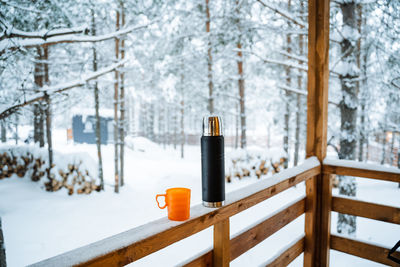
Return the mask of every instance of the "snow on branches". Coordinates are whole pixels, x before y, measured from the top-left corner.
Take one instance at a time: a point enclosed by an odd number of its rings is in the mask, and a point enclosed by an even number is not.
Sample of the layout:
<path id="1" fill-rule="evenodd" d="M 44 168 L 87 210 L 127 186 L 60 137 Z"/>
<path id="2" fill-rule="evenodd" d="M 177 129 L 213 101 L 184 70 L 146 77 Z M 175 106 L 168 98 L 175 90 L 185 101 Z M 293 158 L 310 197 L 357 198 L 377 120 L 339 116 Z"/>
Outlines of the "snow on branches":
<path id="1" fill-rule="evenodd" d="M 41 89 L 39 93 L 33 94 L 20 100 L 15 104 L 11 106 L 5 108 L 0 111 L 0 120 L 5 118 L 9 116 L 13 113 L 20 108 L 38 101 L 43 100 L 48 96 L 52 96 L 53 95 L 76 87 L 83 86 L 89 81 L 97 78 L 114 70 L 128 62 L 128 59 L 125 59 L 118 62 L 107 67 L 101 69 L 95 72 L 92 72 L 88 74 L 82 75 L 81 79 L 74 80 L 70 82 L 59 84 L 52 86 L 46 86 Z"/>

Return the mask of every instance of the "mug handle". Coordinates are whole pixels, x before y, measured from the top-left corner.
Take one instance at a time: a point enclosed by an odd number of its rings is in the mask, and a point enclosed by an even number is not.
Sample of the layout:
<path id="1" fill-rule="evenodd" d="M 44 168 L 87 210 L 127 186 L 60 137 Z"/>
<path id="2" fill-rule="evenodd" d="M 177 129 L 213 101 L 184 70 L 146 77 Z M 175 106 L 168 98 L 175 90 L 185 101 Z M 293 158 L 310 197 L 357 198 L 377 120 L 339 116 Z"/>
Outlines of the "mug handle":
<path id="1" fill-rule="evenodd" d="M 156 200 L 157 204 L 160 209 L 164 209 L 167 205 L 166 198 L 166 194 L 157 194 L 156 196 Z M 162 195 L 165 199 L 165 205 L 161 207 L 159 202 L 158 201 L 158 197 L 162 197 Z"/>

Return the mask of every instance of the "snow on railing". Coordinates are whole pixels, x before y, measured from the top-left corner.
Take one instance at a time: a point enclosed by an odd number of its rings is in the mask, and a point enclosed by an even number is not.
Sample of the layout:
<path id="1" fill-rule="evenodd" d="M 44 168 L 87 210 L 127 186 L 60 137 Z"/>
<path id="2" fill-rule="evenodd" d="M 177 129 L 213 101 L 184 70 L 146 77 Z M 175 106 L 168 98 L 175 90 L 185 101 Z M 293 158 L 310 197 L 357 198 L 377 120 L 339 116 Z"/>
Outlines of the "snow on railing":
<path id="1" fill-rule="evenodd" d="M 342 160 L 331 158 L 325 158 L 323 161 L 323 165 L 327 165 L 343 167 L 367 170 L 379 172 L 384 172 L 396 174 L 400 174 L 400 169 L 395 167 L 369 163 L 361 162 L 350 160 Z"/>
<path id="2" fill-rule="evenodd" d="M 37 263 L 32 266 L 58 266 L 87 265 L 94 264 L 107 266 L 122 265 L 130 263 L 157 251 L 183 239 L 221 222 L 240 212 L 245 210 L 287 189 L 320 173 L 321 169 L 320 163 L 316 157 L 312 157 L 305 160 L 303 164 L 293 168 L 287 169 L 264 180 L 260 181 L 242 189 L 227 194 L 225 207 L 213 209 L 207 208 L 200 204 L 191 208 L 191 218 L 184 222 L 169 221 L 166 217 L 132 229 L 88 245 Z"/>

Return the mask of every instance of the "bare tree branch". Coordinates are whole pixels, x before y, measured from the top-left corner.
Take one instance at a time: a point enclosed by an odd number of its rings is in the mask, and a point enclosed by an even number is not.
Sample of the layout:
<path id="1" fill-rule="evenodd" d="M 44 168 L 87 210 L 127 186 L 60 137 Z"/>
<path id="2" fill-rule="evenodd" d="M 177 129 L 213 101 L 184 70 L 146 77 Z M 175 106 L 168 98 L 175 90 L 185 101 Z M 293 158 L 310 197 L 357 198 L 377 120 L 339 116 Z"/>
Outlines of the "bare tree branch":
<path id="1" fill-rule="evenodd" d="M 83 86 L 89 81 L 97 78 L 103 75 L 113 71 L 119 67 L 125 64 L 129 59 L 125 59 L 118 62 L 107 67 L 101 69 L 95 72 L 91 72 L 90 74 L 85 75 L 80 79 L 75 80 L 67 83 L 57 84 L 59 85 L 43 87 L 40 92 L 32 95 L 27 99 L 22 102 L 6 108 L 0 111 L 0 120 L 4 119 L 12 114 L 22 107 L 33 103 L 45 99 L 46 95 L 51 96 L 55 94 L 60 93 L 73 88 Z"/>

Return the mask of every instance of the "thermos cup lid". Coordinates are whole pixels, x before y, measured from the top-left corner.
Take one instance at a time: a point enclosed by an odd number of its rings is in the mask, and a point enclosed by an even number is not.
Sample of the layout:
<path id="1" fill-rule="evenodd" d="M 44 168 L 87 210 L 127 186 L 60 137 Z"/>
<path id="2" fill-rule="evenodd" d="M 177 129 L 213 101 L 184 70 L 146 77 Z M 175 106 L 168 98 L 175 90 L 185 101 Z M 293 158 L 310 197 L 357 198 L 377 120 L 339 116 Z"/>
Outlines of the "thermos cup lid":
<path id="1" fill-rule="evenodd" d="M 223 135 L 222 128 L 222 119 L 220 116 L 214 115 L 208 115 L 203 117 L 203 136 L 221 136 Z"/>

